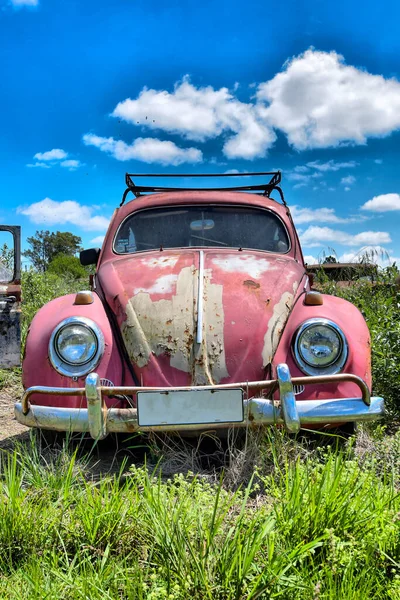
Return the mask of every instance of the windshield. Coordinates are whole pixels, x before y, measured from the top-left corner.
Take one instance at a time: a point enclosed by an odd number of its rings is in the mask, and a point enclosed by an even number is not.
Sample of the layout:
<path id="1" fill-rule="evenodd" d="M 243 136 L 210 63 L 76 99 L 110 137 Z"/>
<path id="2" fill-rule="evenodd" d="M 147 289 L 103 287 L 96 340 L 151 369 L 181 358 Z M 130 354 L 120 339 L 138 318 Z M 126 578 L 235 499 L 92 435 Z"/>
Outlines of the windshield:
<path id="1" fill-rule="evenodd" d="M 114 244 L 114 251 L 121 254 L 153 249 L 185 247 L 228 247 L 254 249 L 280 253 L 286 253 L 289 249 L 289 239 L 284 225 L 275 214 L 267 210 L 243 207 L 219 206 L 177 206 L 173 207 L 163 207 L 141 211 L 133 214 L 124 221 L 117 233 Z"/>

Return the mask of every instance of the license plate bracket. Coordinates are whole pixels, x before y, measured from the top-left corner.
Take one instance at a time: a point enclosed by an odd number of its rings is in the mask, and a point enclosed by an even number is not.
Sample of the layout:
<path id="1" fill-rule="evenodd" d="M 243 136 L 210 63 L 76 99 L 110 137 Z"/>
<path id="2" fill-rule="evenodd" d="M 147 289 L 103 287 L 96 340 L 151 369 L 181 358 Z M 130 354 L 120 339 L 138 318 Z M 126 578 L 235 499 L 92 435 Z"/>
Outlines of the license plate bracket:
<path id="1" fill-rule="evenodd" d="M 224 423 L 228 424 L 243 422 L 244 418 L 243 389 L 215 390 L 204 390 L 200 388 L 195 390 L 142 391 L 137 393 L 138 426 L 143 427 L 170 426 L 217 424 Z"/>

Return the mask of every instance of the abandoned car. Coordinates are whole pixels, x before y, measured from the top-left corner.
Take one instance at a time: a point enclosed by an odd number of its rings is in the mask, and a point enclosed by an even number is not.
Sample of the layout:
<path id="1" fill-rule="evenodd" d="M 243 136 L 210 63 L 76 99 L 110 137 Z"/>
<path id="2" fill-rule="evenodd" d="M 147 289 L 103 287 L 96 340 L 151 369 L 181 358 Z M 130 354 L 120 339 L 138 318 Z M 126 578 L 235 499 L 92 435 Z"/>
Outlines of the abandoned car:
<path id="1" fill-rule="evenodd" d="M 52 300 L 39 311 L 30 326 L 23 365 L 24 398 L 14 406 L 17 420 L 27 426 L 60 431 L 85 432 L 99 440 L 111 432 L 159 431 L 199 433 L 206 430 L 277 425 L 296 433 L 301 427 L 314 429 L 381 418 L 384 409 L 383 398 L 371 396 L 370 338 L 366 323 L 356 307 L 342 299 L 311 290 L 297 234 L 280 186 L 281 173 L 251 174 L 269 178 L 265 184 L 217 188 L 183 188 L 136 185 L 132 178 L 140 175 L 126 174 L 126 189 L 120 206 L 114 213 L 101 249 L 84 250 L 81 254 L 82 265 L 96 264 L 91 289 Z M 135 199 L 124 203 L 130 192 Z"/>

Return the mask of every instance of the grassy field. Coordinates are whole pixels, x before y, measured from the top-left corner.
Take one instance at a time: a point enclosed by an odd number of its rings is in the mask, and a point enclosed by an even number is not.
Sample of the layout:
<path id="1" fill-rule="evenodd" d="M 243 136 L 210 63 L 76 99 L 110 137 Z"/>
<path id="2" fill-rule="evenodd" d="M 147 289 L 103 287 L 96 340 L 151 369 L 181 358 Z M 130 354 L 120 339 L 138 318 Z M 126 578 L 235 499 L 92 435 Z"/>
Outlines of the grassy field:
<path id="1" fill-rule="evenodd" d="M 70 449 L 40 452 L 34 439 L 28 448 L 19 448 L 1 457 L 0 510 L 0 598 L 129 599 L 248 599 L 253 598 L 328 599 L 400 598 L 400 511 L 399 484 L 400 435 L 389 438 L 377 433 L 372 437 L 364 432 L 355 443 L 337 449 L 335 443 L 312 448 L 306 443 L 288 439 L 278 431 L 270 431 L 264 439 L 253 440 L 252 464 L 234 451 L 224 473 L 189 472 L 162 475 L 163 465 L 122 466 L 117 475 L 93 479 L 87 460 Z M 231 485 L 242 479 L 242 486 Z"/>
<path id="2" fill-rule="evenodd" d="M 223 600 L 263 598 L 302 599 L 400 599 L 400 431 L 396 433 L 399 418 L 400 298 L 393 270 L 381 274 L 380 286 L 365 282 L 343 291 L 325 282 L 326 290 L 345 296 L 361 308 L 370 326 L 373 343 L 374 392 L 387 397 L 389 412 L 386 424 L 359 430 L 356 436 L 346 441 L 336 436 L 293 439 L 275 428 L 257 435 L 250 431 L 238 446 L 225 446 L 206 464 L 199 457 L 196 446 L 151 444 L 145 454 L 136 450 L 144 442 L 138 437 L 126 443 L 134 455 L 111 475 L 92 467 L 101 455 L 87 445 L 67 444 L 62 448 L 43 448 L 34 434 L 30 441 L 0 454 L 0 598 L 69 599 L 204 599 Z M 25 330 L 38 306 L 71 287 L 80 288 L 81 282 L 71 284 L 43 275 L 25 274 Z M 18 379 L 18 372 L 7 375 L 0 373 L 0 387 Z"/>

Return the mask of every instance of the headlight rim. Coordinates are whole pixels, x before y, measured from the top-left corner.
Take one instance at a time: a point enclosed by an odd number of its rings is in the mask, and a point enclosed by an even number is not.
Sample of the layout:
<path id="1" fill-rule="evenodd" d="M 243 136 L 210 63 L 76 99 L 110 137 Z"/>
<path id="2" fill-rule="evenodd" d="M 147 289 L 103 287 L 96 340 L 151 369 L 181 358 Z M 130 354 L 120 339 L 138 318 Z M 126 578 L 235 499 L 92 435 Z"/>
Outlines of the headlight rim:
<path id="1" fill-rule="evenodd" d="M 337 323 L 329 319 L 316 317 L 305 320 L 299 327 L 296 332 L 292 346 L 292 351 L 295 362 L 302 372 L 308 375 L 332 375 L 342 371 L 348 359 L 349 349 L 347 339 L 344 333 Z M 339 336 L 341 343 L 341 352 L 338 356 L 338 358 L 329 365 L 320 367 L 316 366 L 311 366 L 301 355 L 299 348 L 299 343 L 301 336 L 307 328 L 316 325 L 325 326 L 334 330 Z"/>
<path id="2" fill-rule="evenodd" d="M 104 352 L 105 344 L 103 332 L 97 324 L 92 320 L 86 317 L 73 316 L 62 320 L 54 329 L 50 338 L 49 345 L 49 358 L 53 368 L 59 373 L 74 378 L 85 376 L 95 368 L 100 360 Z M 69 325 L 80 325 L 85 327 L 92 331 L 97 341 L 97 347 L 94 356 L 89 360 L 79 365 L 75 365 L 66 361 L 62 357 L 56 349 L 56 342 L 59 335 L 64 328 Z"/>
<path id="3" fill-rule="evenodd" d="M 76 367 L 75 366 L 82 367 L 92 361 L 97 352 L 98 346 L 98 338 L 96 334 L 91 327 L 83 323 L 75 323 L 75 325 L 78 325 L 83 328 L 90 332 L 93 336 L 95 341 L 95 351 L 90 358 L 82 362 L 78 363 L 74 363 L 66 359 L 62 354 L 59 347 L 59 343 L 60 337 L 65 329 L 72 325 L 70 324 L 66 325 L 60 328 L 55 336 L 54 341 L 54 348 L 60 360 L 66 364 Z"/>

